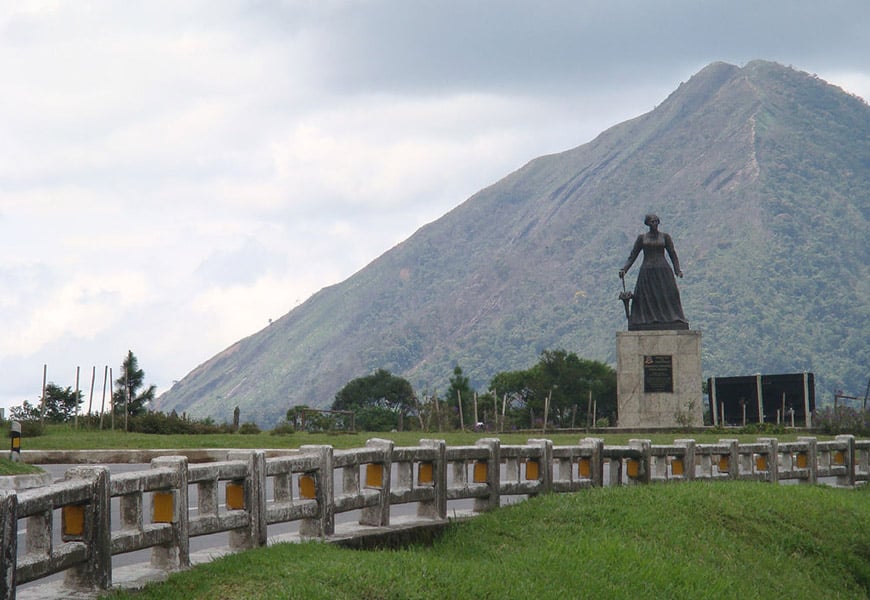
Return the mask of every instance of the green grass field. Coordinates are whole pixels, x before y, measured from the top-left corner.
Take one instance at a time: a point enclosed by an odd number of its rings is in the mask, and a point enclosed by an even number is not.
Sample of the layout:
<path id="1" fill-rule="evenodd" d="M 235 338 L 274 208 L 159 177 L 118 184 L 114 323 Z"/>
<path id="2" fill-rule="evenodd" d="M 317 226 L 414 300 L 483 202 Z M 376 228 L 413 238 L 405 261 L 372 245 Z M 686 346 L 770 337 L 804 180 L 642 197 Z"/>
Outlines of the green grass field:
<path id="1" fill-rule="evenodd" d="M 648 598 L 691 599 L 716 598 L 767 599 L 870 598 L 870 489 L 852 490 L 742 482 L 701 483 L 600 488 L 575 493 L 540 497 L 453 526 L 431 547 L 416 546 L 401 550 L 355 551 L 319 543 L 283 544 L 230 556 L 173 576 L 138 593 L 111 592 L 107 598 L 144 600 L 243 599 L 436 599 L 448 598 L 499 599 Z"/>

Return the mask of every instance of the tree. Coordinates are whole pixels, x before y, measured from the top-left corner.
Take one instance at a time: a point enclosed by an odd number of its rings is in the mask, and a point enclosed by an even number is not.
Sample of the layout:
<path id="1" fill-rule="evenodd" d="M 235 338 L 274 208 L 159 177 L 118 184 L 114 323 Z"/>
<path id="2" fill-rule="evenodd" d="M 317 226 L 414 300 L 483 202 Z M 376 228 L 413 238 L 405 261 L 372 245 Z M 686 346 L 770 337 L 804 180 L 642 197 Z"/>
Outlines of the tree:
<path id="1" fill-rule="evenodd" d="M 502 372 L 493 377 L 489 388 L 499 394 L 507 394 L 514 407 L 513 416 L 517 425 L 536 426 L 543 422 L 546 402 L 549 397 L 549 422 L 563 427 L 594 425 L 589 408 L 590 396 L 597 407 L 597 416 L 616 420 L 616 373 L 612 368 L 602 362 L 580 359 L 576 354 L 560 350 L 546 350 L 541 353 L 539 362 L 527 370 L 512 372 Z"/>
<path id="2" fill-rule="evenodd" d="M 286 421 L 292 425 L 295 430 L 301 430 L 305 421 L 304 417 L 305 411 L 311 408 L 307 405 L 295 405 L 289 409 L 286 414 Z"/>
<path id="3" fill-rule="evenodd" d="M 145 372 L 138 365 L 138 359 L 129 349 L 121 367 L 120 375 L 115 381 L 115 390 L 112 396 L 112 400 L 115 411 L 125 411 L 130 416 L 136 416 L 145 413 L 147 409 L 146 405 L 153 401 L 156 391 L 156 386 L 150 385 L 139 394 L 139 390 L 144 387 Z"/>
<path id="4" fill-rule="evenodd" d="M 24 400 L 21 406 L 10 407 L 10 419 L 18 421 L 41 421 L 41 411 L 39 407 L 31 405 L 28 400 Z"/>
<path id="5" fill-rule="evenodd" d="M 592 426 L 592 415 L 589 409 L 591 399 L 596 405 L 598 414 L 605 417 L 615 416 L 616 384 L 616 373 L 612 368 L 601 362 L 581 359 L 574 353 L 569 353 L 564 350 L 547 350 L 542 353 L 538 366 L 540 371 L 539 393 L 551 396 L 550 407 L 553 422 L 561 426 L 580 425 Z"/>
<path id="6" fill-rule="evenodd" d="M 69 387 L 63 388 L 53 383 L 47 383 L 45 390 L 44 406 L 46 420 L 53 423 L 63 423 L 72 420 L 78 407 L 83 401 L 81 391 L 75 392 Z M 30 420 L 41 420 L 42 416 L 41 405 L 32 406 L 26 399 L 20 407 L 11 407 L 10 416 L 14 419 L 23 421 Z"/>
<path id="7" fill-rule="evenodd" d="M 398 428 L 403 418 L 415 409 L 415 396 L 411 384 L 403 378 L 392 375 L 388 370 L 378 369 L 373 375 L 357 378 L 346 384 L 336 395 L 331 410 L 349 410 L 357 412 L 356 427 L 363 430 L 382 430 L 386 427 Z"/>
<path id="8" fill-rule="evenodd" d="M 464 427 L 469 425 L 474 426 L 472 409 L 473 395 L 474 393 L 470 386 L 469 378 L 464 375 L 460 366 L 456 365 L 453 370 L 453 376 L 449 379 L 450 385 L 446 393 L 445 399 L 447 406 L 456 409 L 461 398 L 462 409 L 461 420 L 458 410 L 456 410 L 455 426 L 460 427 Z"/>
<path id="9" fill-rule="evenodd" d="M 45 417 L 47 421 L 55 423 L 61 423 L 69 421 L 74 418 L 78 407 L 83 401 L 81 390 L 75 392 L 69 387 L 64 388 L 52 383 L 46 385 L 45 394 Z"/>

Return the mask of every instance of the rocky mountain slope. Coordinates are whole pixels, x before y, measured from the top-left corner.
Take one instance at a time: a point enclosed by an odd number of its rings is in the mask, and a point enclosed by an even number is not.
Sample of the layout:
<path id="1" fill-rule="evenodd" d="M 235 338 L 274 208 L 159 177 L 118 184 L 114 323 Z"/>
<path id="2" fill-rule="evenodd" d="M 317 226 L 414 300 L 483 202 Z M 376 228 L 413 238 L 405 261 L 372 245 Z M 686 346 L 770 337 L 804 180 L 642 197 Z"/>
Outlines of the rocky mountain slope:
<path id="1" fill-rule="evenodd" d="M 703 376 L 813 371 L 821 399 L 833 389 L 863 390 L 870 366 L 870 254 L 867 241 L 870 206 L 870 106 L 812 75 L 758 60 L 742 67 L 714 62 L 683 84 L 651 112 L 606 130 L 591 142 L 561 153 L 537 158 L 459 205 L 343 282 L 324 289 L 280 319 L 200 365 L 156 401 L 155 408 L 226 420 L 237 404 L 246 418 L 272 424 L 293 405 L 327 406 L 344 383 L 382 367 L 409 379 L 418 392 L 444 390 L 455 365 L 460 365 L 477 389 L 485 389 L 493 373 L 530 367 L 543 349 L 566 349 L 586 358 L 615 363 L 615 331 L 626 328 L 617 274 L 648 211 L 660 214 L 663 230 L 673 236 L 685 276 L 679 283 L 689 326 L 703 331 Z M 637 267 L 626 278 L 632 286 Z"/>

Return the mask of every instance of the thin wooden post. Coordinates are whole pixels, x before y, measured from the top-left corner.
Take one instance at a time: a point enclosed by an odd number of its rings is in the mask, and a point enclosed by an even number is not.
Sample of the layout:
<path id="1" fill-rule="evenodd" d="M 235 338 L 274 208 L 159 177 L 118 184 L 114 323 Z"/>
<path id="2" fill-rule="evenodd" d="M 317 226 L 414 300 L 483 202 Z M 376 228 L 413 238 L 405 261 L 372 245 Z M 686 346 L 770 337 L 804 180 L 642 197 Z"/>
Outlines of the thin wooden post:
<path id="1" fill-rule="evenodd" d="M 552 393 L 552 387 L 545 400 L 544 415 L 542 429 L 542 433 L 545 433 L 548 419 L 549 409 Z"/>
<path id="2" fill-rule="evenodd" d="M 810 412 L 809 399 L 809 394 L 808 373 L 804 372 L 803 377 L 803 393 L 804 397 L 805 417 L 805 427 L 809 428 L 812 427 L 812 413 Z M 868 381 L 868 386 L 870 386 L 870 381 Z"/>
<path id="3" fill-rule="evenodd" d="M 131 399 L 130 395 L 129 380 L 129 368 L 127 364 L 124 365 L 125 376 L 124 380 L 125 390 L 124 417 L 124 432 L 128 433 L 128 427 L 129 403 Z"/>
<path id="4" fill-rule="evenodd" d="M 756 389 L 759 418 L 758 423 L 764 423 L 764 407 L 763 403 L 762 380 L 761 375 L 757 373 L 756 378 Z"/>
<path id="5" fill-rule="evenodd" d="M 592 415 L 592 392 L 591 387 L 588 391 L 587 415 L 587 434 L 591 426 L 590 422 Z"/>
<path id="6" fill-rule="evenodd" d="M 41 408 L 41 423 L 44 427 L 45 416 L 45 412 L 46 408 L 45 403 L 46 388 L 47 380 L 47 364 L 44 364 L 43 377 L 42 387 Z"/>
<path id="7" fill-rule="evenodd" d="M 102 392 L 102 399 L 100 415 L 100 423 L 99 427 L 101 431 L 103 427 L 104 412 L 105 408 L 106 390 L 109 366 L 105 364 L 104 369 L 104 376 Z"/>
<path id="8" fill-rule="evenodd" d="M 114 392 L 110 393 L 110 397 L 111 411 L 110 409 L 111 417 L 111 430 L 114 431 L 115 427 L 115 405 L 114 400 L 113 393 Z M 114 383 L 113 374 L 113 370 L 110 366 L 109 371 L 110 380 L 112 383 L 112 390 Z"/>
<path id="9" fill-rule="evenodd" d="M 507 394 L 505 393 L 503 397 L 502 407 L 501 420 L 501 429 L 504 430 L 505 424 L 506 406 Z"/>
<path id="10" fill-rule="evenodd" d="M 78 398 L 79 392 L 80 370 L 80 366 L 76 367 L 75 385 L 75 389 L 73 398 L 74 400 L 74 429 L 78 429 Z"/>
<path id="11" fill-rule="evenodd" d="M 96 367 L 93 365 L 92 371 L 92 375 L 90 388 L 89 399 L 88 416 L 90 417 L 92 410 L 93 397 L 95 380 Z"/>
<path id="12" fill-rule="evenodd" d="M 465 429 L 464 424 L 464 420 L 462 406 L 461 391 L 457 389 L 457 400 L 459 412 L 460 422 L 460 427 L 463 432 Z"/>

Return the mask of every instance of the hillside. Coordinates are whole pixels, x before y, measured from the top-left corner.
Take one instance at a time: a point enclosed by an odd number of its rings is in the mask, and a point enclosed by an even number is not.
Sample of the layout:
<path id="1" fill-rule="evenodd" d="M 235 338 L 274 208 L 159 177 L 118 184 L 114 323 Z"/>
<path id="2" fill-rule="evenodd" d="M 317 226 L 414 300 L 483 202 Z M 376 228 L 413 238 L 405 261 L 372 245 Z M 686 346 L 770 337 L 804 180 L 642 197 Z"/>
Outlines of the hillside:
<path id="1" fill-rule="evenodd" d="M 543 349 L 564 348 L 586 358 L 615 363 L 615 331 L 625 328 L 617 274 L 648 211 L 657 212 L 674 239 L 686 277 L 680 283 L 685 312 L 692 328 L 703 330 L 703 376 L 814 371 L 821 398 L 834 389 L 863 390 L 870 365 L 870 259 L 867 242 L 870 189 L 870 106 L 813 76 L 769 62 L 755 61 L 742 68 L 722 63 L 711 64 L 683 84 L 651 112 L 606 130 L 591 142 L 565 152 L 539 158 L 478 193 L 339 284 L 324 289 L 268 327 L 238 342 L 191 372 L 156 401 L 156 408 L 227 420 L 236 404 L 245 418 L 272 423 L 294 404 L 326 406 L 345 382 L 383 367 L 408 378 L 420 393 L 446 388 L 453 367 L 459 363 L 477 389 L 484 389 L 495 372 L 530 367 Z M 632 285 L 637 268 L 626 277 Z"/>

